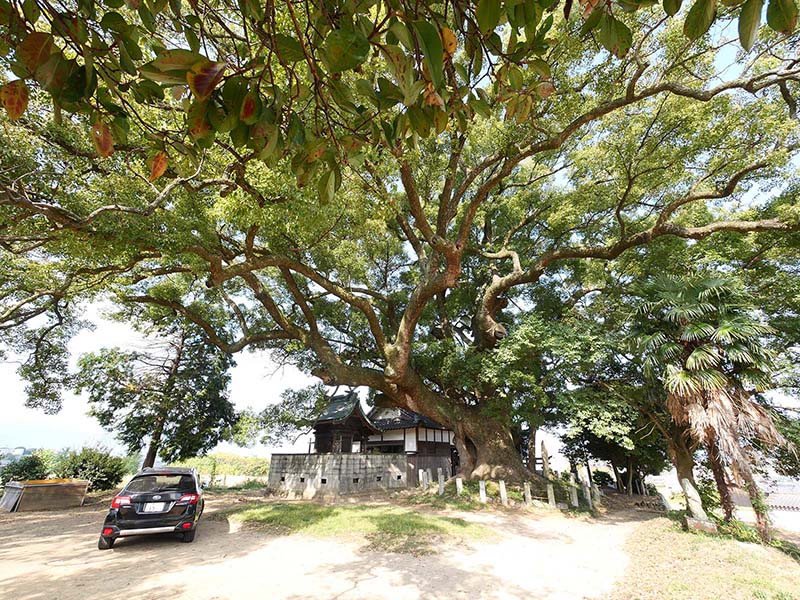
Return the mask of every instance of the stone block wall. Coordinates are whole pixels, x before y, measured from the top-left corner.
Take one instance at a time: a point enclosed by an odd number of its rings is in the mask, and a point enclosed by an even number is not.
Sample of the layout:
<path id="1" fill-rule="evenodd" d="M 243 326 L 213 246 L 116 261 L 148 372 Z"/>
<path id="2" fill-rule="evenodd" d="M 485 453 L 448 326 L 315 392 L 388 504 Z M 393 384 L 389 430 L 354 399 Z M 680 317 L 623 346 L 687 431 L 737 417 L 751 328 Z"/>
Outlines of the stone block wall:
<path id="1" fill-rule="evenodd" d="M 269 477 L 269 486 L 276 491 L 287 492 L 307 498 L 311 498 L 318 495 L 331 495 L 353 493 L 373 490 L 406 488 L 409 484 L 409 466 L 408 457 L 404 454 L 273 454 L 271 458 Z"/>

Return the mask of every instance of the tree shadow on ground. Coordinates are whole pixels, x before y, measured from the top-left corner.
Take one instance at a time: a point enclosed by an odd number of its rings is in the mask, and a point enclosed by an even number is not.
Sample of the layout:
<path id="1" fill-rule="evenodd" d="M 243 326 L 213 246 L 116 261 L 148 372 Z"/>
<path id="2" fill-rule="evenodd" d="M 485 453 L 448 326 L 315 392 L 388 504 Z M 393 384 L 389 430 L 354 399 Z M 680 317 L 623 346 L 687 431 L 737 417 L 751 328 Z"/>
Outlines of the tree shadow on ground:
<path id="1" fill-rule="evenodd" d="M 229 598 L 262 597 L 271 599 L 388 598 L 395 600 L 427 598 L 572 598 L 585 588 L 575 582 L 582 577 L 600 577 L 592 557 L 607 544 L 603 533 L 612 522 L 571 523 L 581 531 L 564 531 L 571 521 L 558 514 L 555 519 L 517 511 L 482 511 L 475 513 L 423 510 L 389 504 L 327 505 L 311 502 L 254 502 L 229 506 L 238 499 L 227 498 L 223 510 L 209 510 L 201 522 L 194 544 L 182 544 L 174 535 L 137 537 L 120 540 L 113 550 L 102 552 L 95 549 L 105 507 L 72 513 L 28 516 L 18 522 L 0 518 L 0 589 L 11 598 L 80 600 L 115 596 L 122 592 L 133 598 Z M 268 528 L 236 527 L 226 516 L 232 511 L 263 511 Z M 331 520 L 336 535 L 316 538 L 304 534 L 327 528 Z M 486 526 L 496 538 L 475 536 L 476 524 Z M 564 581 L 561 568 L 572 574 Z"/>
<path id="2" fill-rule="evenodd" d="M 226 544 L 222 552 L 218 542 L 232 533 L 227 522 L 201 517 L 194 543 L 184 544 L 176 534 L 140 536 L 119 539 L 112 550 L 98 551 L 97 542 L 106 510 L 104 505 L 94 509 L 72 512 L 28 514 L 17 523 L 13 518 L 0 521 L 0 565 L 0 588 L 3 598 L 23 598 L 27 600 L 50 600 L 54 598 L 109 598 L 118 596 L 122 588 L 137 598 L 150 597 L 149 583 L 153 575 L 179 570 L 188 564 L 212 566 L 247 554 L 265 543 L 267 536 L 237 536 L 236 545 Z M 161 597 L 160 593 L 153 593 L 152 597 Z"/>

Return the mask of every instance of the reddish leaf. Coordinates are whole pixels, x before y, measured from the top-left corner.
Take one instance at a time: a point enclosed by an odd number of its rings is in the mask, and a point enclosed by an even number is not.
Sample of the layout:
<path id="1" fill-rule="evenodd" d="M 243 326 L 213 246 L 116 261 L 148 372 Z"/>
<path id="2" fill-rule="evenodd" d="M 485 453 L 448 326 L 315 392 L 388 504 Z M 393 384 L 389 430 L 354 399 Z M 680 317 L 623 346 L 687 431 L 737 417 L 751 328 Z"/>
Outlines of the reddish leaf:
<path id="1" fill-rule="evenodd" d="M 556 90 L 552 82 L 548 81 L 543 81 L 536 86 L 536 91 L 538 95 L 542 98 L 546 98 L 553 94 Z"/>
<path id="2" fill-rule="evenodd" d="M 192 67 L 186 76 L 190 89 L 199 100 L 203 100 L 207 99 L 220 82 L 227 64 L 223 62 L 219 62 L 205 61 Z"/>
<path id="3" fill-rule="evenodd" d="M 37 68 L 46 62 L 55 50 L 52 35 L 41 32 L 34 32 L 27 35 L 23 41 L 17 46 L 16 51 L 17 57 L 31 73 L 35 72 Z"/>
<path id="4" fill-rule="evenodd" d="M 153 158 L 151 164 L 151 171 L 149 181 L 152 182 L 156 180 L 163 175 L 166 170 L 168 162 L 166 153 L 163 151 L 159 151 Z"/>
<path id="5" fill-rule="evenodd" d="M 105 123 L 98 121 L 92 127 L 91 131 L 93 140 L 98 156 L 103 158 L 111 156 L 114 152 L 114 141 L 109 128 Z"/>
<path id="6" fill-rule="evenodd" d="M 189 109 L 187 116 L 189 132 L 190 136 L 195 140 L 204 138 L 212 130 L 207 115 L 207 107 L 205 103 L 194 103 Z"/>
<path id="7" fill-rule="evenodd" d="M 29 96 L 29 90 L 23 80 L 15 80 L 5 85 L 0 88 L 0 98 L 9 118 L 14 121 L 20 118 L 27 108 Z"/>
<path id="8" fill-rule="evenodd" d="M 579 0 L 580 5 L 583 9 L 582 16 L 585 19 L 593 12 L 595 7 L 599 4 L 601 0 Z M 565 9 L 566 12 L 566 6 Z"/>
<path id="9" fill-rule="evenodd" d="M 259 116 L 260 100 L 256 91 L 249 91 L 245 96 L 242 102 L 239 119 L 246 124 L 251 125 L 255 123 Z"/>

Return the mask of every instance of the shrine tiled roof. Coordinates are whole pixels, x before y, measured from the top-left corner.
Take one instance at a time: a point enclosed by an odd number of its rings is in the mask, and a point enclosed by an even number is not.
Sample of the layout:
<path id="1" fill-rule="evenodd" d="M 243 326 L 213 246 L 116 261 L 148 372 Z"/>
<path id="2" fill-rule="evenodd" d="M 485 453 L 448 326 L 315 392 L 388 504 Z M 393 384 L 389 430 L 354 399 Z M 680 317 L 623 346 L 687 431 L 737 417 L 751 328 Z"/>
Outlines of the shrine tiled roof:
<path id="1" fill-rule="evenodd" d="M 340 422 L 350 416 L 356 407 L 361 411 L 359 397 L 353 392 L 350 393 L 331 397 L 330 402 L 318 419 L 316 423 L 335 422 Z"/>
<path id="2" fill-rule="evenodd" d="M 409 410 L 397 407 L 375 407 L 368 413 L 368 418 L 376 427 L 382 431 L 420 427 L 424 427 L 434 429 L 447 429 L 440 424 L 426 416 Z"/>
<path id="3" fill-rule="evenodd" d="M 397 407 L 375 407 L 368 414 L 364 414 L 358 395 L 354 391 L 349 393 L 331 397 L 329 404 L 317 420 L 315 424 L 324 424 L 341 423 L 357 411 L 369 426 L 381 431 L 420 427 L 445 430 L 445 427 L 428 417 L 409 410 Z"/>

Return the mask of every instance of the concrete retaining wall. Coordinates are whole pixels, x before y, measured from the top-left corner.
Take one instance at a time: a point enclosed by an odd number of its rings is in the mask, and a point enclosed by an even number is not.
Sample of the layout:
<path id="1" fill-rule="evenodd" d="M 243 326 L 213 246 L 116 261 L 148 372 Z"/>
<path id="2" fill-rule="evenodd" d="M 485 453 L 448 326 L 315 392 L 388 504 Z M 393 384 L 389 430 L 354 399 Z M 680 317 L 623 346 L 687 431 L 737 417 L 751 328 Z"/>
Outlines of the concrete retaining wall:
<path id="1" fill-rule="evenodd" d="M 319 495 L 331 495 L 353 493 L 374 490 L 385 490 L 409 487 L 409 457 L 404 454 L 273 454 L 271 458 L 269 478 L 269 486 L 275 490 L 289 492 L 309 498 Z"/>

